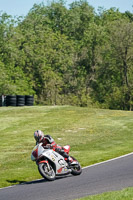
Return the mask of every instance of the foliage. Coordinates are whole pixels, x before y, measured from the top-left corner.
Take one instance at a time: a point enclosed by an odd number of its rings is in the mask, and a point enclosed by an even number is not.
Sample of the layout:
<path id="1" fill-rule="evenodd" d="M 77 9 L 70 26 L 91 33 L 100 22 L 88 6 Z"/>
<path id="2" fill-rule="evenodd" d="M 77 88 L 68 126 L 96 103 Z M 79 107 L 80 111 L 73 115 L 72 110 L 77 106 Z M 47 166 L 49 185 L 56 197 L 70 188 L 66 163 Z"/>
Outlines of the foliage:
<path id="1" fill-rule="evenodd" d="M 99 7 L 99 13 L 95 12 L 94 8 L 85 1 L 80 0 L 73 2 L 68 9 L 63 1 L 52 2 L 46 6 L 44 3 L 34 5 L 29 12 L 27 16 L 16 18 L 1 12 L 0 21 L 0 88 L 0 93 L 9 94 L 36 94 L 36 103 L 51 105 L 69 104 L 73 105 L 86 106 L 96 104 L 106 108 L 129 110 L 133 109 L 133 48 L 133 15 L 129 11 L 122 13 L 116 8 L 111 8 L 107 11 Z"/>

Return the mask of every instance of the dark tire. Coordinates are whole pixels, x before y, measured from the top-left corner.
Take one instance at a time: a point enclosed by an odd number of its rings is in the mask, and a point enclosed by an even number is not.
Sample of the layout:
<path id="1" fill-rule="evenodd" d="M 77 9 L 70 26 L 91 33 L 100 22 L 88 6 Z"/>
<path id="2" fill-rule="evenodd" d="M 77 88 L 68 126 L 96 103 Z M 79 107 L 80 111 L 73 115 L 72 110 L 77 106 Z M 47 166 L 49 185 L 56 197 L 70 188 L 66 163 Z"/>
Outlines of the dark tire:
<path id="1" fill-rule="evenodd" d="M 25 105 L 28 106 L 33 106 L 34 102 L 34 96 L 30 95 L 26 95 L 25 98 Z"/>
<path id="2" fill-rule="evenodd" d="M 0 108 L 2 105 L 2 96 L 0 96 Z"/>
<path id="3" fill-rule="evenodd" d="M 23 95 L 17 95 L 17 106 L 24 106 L 25 104 L 25 96 Z"/>
<path id="4" fill-rule="evenodd" d="M 17 102 L 16 94 L 15 96 L 13 95 L 8 95 L 6 98 L 6 105 L 9 106 L 16 106 Z"/>
<path id="5" fill-rule="evenodd" d="M 50 169 L 49 171 L 48 167 L 46 163 L 41 163 L 38 165 L 38 169 L 40 173 L 42 176 L 43 177 L 49 181 L 54 181 L 56 177 L 55 171 L 54 170 L 50 164 L 49 163 Z"/>
<path id="6" fill-rule="evenodd" d="M 71 167 L 72 171 L 71 174 L 74 175 L 80 175 L 82 173 L 82 169 L 80 165 L 80 164 L 76 165 L 73 165 L 73 167 Z"/>
<path id="7" fill-rule="evenodd" d="M 79 164 L 71 165 L 71 170 L 72 170 L 71 174 L 74 175 L 80 175 L 82 173 L 82 169 L 80 164 L 78 163 Z M 74 157 L 70 156 L 74 159 L 72 160 L 76 160 L 77 161 Z"/>

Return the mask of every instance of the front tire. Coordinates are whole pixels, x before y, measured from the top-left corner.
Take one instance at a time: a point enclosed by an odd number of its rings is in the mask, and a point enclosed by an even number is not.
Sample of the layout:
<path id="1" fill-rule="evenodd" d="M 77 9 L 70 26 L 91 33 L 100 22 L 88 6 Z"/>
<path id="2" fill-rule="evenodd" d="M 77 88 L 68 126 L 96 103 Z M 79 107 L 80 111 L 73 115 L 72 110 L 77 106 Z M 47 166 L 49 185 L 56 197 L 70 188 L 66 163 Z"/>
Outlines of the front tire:
<path id="1" fill-rule="evenodd" d="M 47 164 L 48 163 L 41 163 L 38 165 L 38 169 L 40 173 L 43 177 L 49 181 L 54 181 L 56 177 L 55 171 L 54 170 L 50 164 L 49 163 L 49 168 Z"/>

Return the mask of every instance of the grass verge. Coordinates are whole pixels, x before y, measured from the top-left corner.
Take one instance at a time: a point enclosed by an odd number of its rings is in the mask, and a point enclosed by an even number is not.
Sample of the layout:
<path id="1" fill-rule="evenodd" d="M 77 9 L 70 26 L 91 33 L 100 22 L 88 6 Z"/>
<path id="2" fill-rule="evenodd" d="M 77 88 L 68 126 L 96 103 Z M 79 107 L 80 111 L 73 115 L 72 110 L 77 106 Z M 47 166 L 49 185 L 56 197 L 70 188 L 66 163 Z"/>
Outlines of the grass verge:
<path id="1" fill-rule="evenodd" d="M 133 188 L 127 188 L 120 191 L 110 192 L 102 193 L 104 194 L 94 195 L 78 199 L 76 200 L 133 200 Z"/>
<path id="2" fill-rule="evenodd" d="M 99 109 L 85 108 L 66 106 L 36 106 L 32 107 L 2 107 L 0 110 L 0 159 L 0 187 L 3 187 L 36 179 L 41 178 L 35 164 L 30 159 L 31 152 L 35 144 L 33 134 L 35 130 L 40 129 L 46 134 L 49 134 L 54 137 L 56 142 L 61 145 L 70 144 L 71 148 L 71 155 L 77 158 L 83 167 L 89 165 L 109 159 L 132 152 L 132 146 L 133 136 L 132 132 L 133 128 L 133 112 L 125 111 L 120 111 Z"/>

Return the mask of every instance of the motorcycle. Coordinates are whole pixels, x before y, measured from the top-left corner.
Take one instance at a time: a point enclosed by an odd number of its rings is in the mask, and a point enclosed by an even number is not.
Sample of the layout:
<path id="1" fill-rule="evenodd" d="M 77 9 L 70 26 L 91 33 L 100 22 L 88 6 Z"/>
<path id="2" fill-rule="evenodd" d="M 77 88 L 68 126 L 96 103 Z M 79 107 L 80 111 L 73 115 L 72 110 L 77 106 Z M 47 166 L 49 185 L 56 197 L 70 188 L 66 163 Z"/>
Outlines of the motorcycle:
<path id="1" fill-rule="evenodd" d="M 31 154 L 31 160 L 36 162 L 39 171 L 42 176 L 43 177 L 48 180 L 51 181 L 55 180 L 56 176 L 58 176 L 67 175 L 71 173 L 73 175 L 79 175 L 82 173 L 82 169 L 79 163 L 75 158 L 71 156 L 71 157 L 73 160 L 73 162 L 71 164 L 67 163 L 64 157 L 52 149 L 45 147 L 42 146 L 42 143 L 40 143 L 35 146 Z M 70 148 L 69 144 L 63 147 L 63 148 L 66 153 L 69 154 Z"/>

